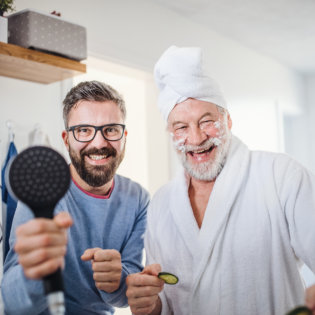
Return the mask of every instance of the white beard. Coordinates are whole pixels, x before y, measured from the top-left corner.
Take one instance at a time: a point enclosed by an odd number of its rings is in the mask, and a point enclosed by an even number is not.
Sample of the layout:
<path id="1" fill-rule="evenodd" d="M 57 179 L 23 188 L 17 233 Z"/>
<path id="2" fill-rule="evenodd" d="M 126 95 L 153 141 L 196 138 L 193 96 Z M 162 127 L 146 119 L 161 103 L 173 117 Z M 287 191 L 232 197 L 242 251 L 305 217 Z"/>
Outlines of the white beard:
<path id="1" fill-rule="evenodd" d="M 224 165 L 226 160 L 231 138 L 231 133 L 228 127 L 226 118 L 224 119 L 223 126 L 220 127 L 220 122 L 217 122 L 219 129 L 219 135 L 216 137 L 208 139 L 206 142 L 199 146 L 183 145 L 183 140 L 174 143 L 175 148 L 181 161 L 183 166 L 190 176 L 198 180 L 207 181 L 213 181 L 220 173 Z M 206 149 L 213 145 L 216 151 L 213 159 L 209 161 L 201 163 L 196 164 L 192 164 L 187 158 L 187 152 L 192 151 L 197 151 L 201 150 Z"/>

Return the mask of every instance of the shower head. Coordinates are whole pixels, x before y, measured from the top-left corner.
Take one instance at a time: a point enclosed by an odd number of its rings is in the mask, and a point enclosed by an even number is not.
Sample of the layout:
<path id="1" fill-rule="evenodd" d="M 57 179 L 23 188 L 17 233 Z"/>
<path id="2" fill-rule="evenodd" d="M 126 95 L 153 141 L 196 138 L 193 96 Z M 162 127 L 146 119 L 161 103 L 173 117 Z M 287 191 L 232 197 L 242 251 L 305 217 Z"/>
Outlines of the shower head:
<path id="1" fill-rule="evenodd" d="M 44 146 L 33 146 L 21 152 L 11 161 L 6 173 L 6 181 L 8 189 L 11 194 L 29 207 L 33 212 L 36 217 L 53 218 L 53 212 L 58 201 L 62 198 L 69 188 L 71 178 L 69 167 L 66 161 L 59 153 L 52 149 Z M 65 313 L 62 274 L 60 268 L 56 272 L 44 277 L 44 289 L 48 299 L 48 306 L 52 315 L 60 315 Z"/>
<path id="2" fill-rule="evenodd" d="M 43 146 L 34 146 L 23 151 L 14 158 L 8 169 L 7 180 L 10 193 L 28 206 L 33 212 L 36 217 L 52 218 L 54 209 L 59 200 L 64 196 L 70 185 L 70 173 L 68 164 L 62 156 L 56 151 L 50 148 Z"/>

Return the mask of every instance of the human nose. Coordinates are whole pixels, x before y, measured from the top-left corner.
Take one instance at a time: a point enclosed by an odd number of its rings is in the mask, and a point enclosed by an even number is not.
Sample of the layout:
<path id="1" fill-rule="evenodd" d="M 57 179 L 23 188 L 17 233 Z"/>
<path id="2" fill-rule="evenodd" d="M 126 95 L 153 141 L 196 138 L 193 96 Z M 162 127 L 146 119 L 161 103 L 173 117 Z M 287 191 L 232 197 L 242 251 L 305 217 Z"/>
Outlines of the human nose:
<path id="1" fill-rule="evenodd" d="M 199 145 L 204 142 L 207 138 L 207 133 L 206 135 L 205 131 L 201 130 L 199 127 L 196 126 L 191 128 L 190 129 L 188 136 L 188 140 L 190 144 L 195 145 Z"/>
<path id="2" fill-rule="evenodd" d="M 96 130 L 95 136 L 93 140 L 90 142 L 93 143 L 93 146 L 98 147 L 104 147 L 105 144 L 108 145 L 108 140 L 105 139 L 102 133 L 101 129 L 97 129 L 99 130 Z"/>

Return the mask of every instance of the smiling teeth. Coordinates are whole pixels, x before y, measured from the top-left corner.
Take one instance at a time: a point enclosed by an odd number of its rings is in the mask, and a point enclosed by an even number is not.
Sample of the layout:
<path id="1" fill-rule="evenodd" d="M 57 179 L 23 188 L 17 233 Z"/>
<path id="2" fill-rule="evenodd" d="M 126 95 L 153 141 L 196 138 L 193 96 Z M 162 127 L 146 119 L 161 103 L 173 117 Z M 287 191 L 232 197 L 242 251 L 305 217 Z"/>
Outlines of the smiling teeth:
<path id="1" fill-rule="evenodd" d="M 197 154 L 205 152 L 207 150 L 201 150 L 197 151 L 194 151 L 195 154 Z"/>
<path id="2" fill-rule="evenodd" d="M 198 151 L 193 151 L 194 155 L 195 154 L 203 153 L 212 149 L 212 147 L 211 147 L 207 149 L 203 149 Z"/>
<path id="3" fill-rule="evenodd" d="M 99 160 L 104 159 L 108 156 L 104 155 L 89 155 L 90 158 L 94 160 Z"/>

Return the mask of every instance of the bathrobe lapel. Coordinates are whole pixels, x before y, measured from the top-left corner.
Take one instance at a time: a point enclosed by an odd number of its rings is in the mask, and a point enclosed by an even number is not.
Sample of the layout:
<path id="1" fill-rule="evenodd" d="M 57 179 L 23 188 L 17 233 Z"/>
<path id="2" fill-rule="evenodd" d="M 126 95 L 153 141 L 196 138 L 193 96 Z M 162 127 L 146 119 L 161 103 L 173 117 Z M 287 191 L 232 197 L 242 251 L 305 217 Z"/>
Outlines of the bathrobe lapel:
<path id="1" fill-rule="evenodd" d="M 183 171 L 174 179 L 174 183 L 172 186 L 173 191 L 172 194 L 173 198 L 171 198 L 170 203 L 170 209 L 172 209 L 172 217 L 173 215 L 175 225 L 181 236 L 191 255 L 194 257 L 199 251 L 198 246 L 199 228 L 193 214 L 188 195 L 188 184 L 187 180 Z"/>
<path id="2" fill-rule="evenodd" d="M 229 215 L 235 201 L 241 189 L 244 180 L 248 172 L 249 158 L 250 154 L 248 148 L 235 137 L 233 137 L 226 163 L 215 183 L 209 200 L 199 236 L 198 248 L 198 252 L 195 252 L 194 261 L 194 284 L 192 290 L 192 294 L 198 286 L 201 277 L 208 264 L 212 254 L 214 246 L 222 234 L 228 221 Z"/>

